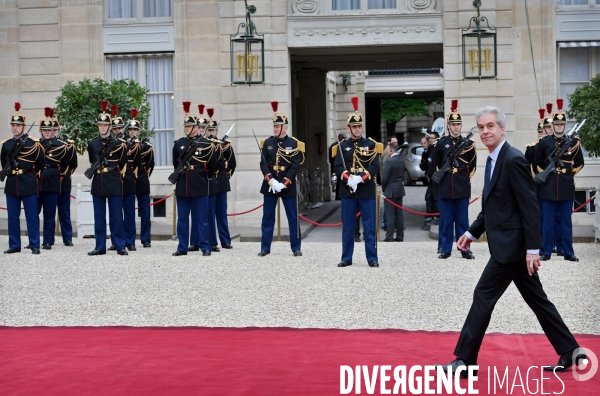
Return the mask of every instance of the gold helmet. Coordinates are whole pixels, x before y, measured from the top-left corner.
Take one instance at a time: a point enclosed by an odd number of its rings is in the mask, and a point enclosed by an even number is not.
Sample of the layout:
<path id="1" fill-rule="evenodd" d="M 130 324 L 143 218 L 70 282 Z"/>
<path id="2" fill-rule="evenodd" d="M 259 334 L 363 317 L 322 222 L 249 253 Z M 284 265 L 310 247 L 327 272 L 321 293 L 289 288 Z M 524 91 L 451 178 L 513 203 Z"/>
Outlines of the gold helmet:
<path id="1" fill-rule="evenodd" d="M 277 113 L 278 107 L 278 101 L 272 101 L 271 104 L 272 109 L 274 113 L 273 120 L 273 125 L 288 125 L 288 120 L 286 115 L 282 113 Z"/>
<path id="2" fill-rule="evenodd" d="M 21 105 L 19 102 L 15 102 L 14 106 L 15 110 L 15 114 L 11 117 L 11 121 L 10 124 L 21 125 L 25 125 L 26 121 L 26 119 L 24 115 L 19 113 L 20 108 L 21 110 Z"/>
<path id="3" fill-rule="evenodd" d="M 357 96 L 350 98 L 355 112 L 353 113 L 348 114 L 347 123 L 347 125 L 363 125 L 363 119 L 362 114 L 358 112 L 358 100 L 359 100 Z"/>

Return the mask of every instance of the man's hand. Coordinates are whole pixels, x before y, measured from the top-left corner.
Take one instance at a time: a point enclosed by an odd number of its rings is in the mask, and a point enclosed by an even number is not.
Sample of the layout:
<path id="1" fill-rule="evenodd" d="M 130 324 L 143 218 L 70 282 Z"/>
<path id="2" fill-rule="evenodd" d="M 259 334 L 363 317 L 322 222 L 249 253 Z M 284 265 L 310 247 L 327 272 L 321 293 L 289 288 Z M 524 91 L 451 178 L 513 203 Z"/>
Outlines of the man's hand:
<path id="1" fill-rule="evenodd" d="M 268 181 L 269 189 L 268 191 L 273 193 L 275 194 L 276 192 L 275 183 L 278 181 L 273 178 Z"/>
<path id="2" fill-rule="evenodd" d="M 361 176 L 352 175 L 348 180 L 347 184 L 349 185 L 353 192 L 356 192 L 358 183 L 363 181 L 362 180 L 360 177 Z"/>
<path id="3" fill-rule="evenodd" d="M 459 239 L 457 243 L 457 247 L 462 251 L 466 252 L 466 251 L 470 250 L 470 245 L 472 241 L 472 240 L 467 237 L 466 235 L 462 235 Z"/>
<path id="4" fill-rule="evenodd" d="M 540 267 L 541 267 L 541 263 L 539 254 L 526 254 L 526 260 L 528 272 L 531 277 L 533 275 L 535 271 L 539 271 Z"/>

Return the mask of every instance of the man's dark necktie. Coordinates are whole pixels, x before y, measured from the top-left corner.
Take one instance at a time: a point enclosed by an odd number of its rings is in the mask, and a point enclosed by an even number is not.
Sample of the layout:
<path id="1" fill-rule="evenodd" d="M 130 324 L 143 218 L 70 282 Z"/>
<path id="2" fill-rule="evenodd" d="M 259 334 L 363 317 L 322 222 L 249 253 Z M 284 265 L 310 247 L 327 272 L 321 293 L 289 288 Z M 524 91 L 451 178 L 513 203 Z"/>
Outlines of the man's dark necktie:
<path id="1" fill-rule="evenodd" d="M 491 187 L 492 165 L 492 160 L 491 156 L 488 156 L 486 164 L 485 172 L 484 191 L 484 200 L 486 199 L 489 193 Z"/>

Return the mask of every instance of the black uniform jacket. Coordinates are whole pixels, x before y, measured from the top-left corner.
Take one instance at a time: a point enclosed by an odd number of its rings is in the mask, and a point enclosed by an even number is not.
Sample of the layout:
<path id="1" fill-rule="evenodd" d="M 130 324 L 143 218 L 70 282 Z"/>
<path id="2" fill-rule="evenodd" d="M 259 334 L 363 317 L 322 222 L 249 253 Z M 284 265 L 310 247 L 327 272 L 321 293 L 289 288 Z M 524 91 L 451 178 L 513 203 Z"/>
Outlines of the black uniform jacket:
<path id="1" fill-rule="evenodd" d="M 127 148 L 127 167 L 123 177 L 123 195 L 136 194 L 136 180 L 140 172 L 141 166 L 141 146 L 139 140 L 136 138 L 125 141 Z"/>
<path id="2" fill-rule="evenodd" d="M 178 167 L 180 158 L 186 151 L 191 141 L 197 139 L 198 145 L 191 158 L 185 166 L 185 170 L 179 177 L 176 184 L 176 195 L 182 197 L 200 197 L 212 195 L 211 188 L 213 188 L 209 182 L 218 168 L 218 155 L 214 144 L 209 140 L 203 137 L 192 138 L 182 137 L 174 142 L 173 153 L 173 164 L 175 169 Z"/>
<path id="3" fill-rule="evenodd" d="M 348 138 L 340 143 L 337 151 L 334 170 L 338 178 L 341 178 L 343 186 L 340 187 L 340 198 L 353 197 L 359 199 L 374 199 L 376 196 L 376 187 L 375 178 L 380 169 L 380 163 L 379 154 L 377 148 L 377 142 L 369 138 L 361 137 L 357 139 Z M 356 193 L 352 193 L 350 188 L 347 184 L 348 180 L 351 175 L 359 175 L 364 181 L 358 184 Z"/>
<path id="4" fill-rule="evenodd" d="M 150 195 L 150 184 L 149 179 L 153 171 L 155 165 L 153 147 L 151 143 L 145 138 L 140 144 L 140 163 L 137 174 L 135 193 L 137 195 Z"/>
<path id="5" fill-rule="evenodd" d="M 427 149 L 424 150 L 421 156 L 421 161 L 419 165 L 420 169 L 426 173 L 427 174 L 429 167 L 430 162 L 432 162 L 431 154 L 435 147 L 430 145 Z"/>
<path id="6" fill-rule="evenodd" d="M 67 152 L 66 156 L 69 160 L 68 169 L 64 171 L 61 183 L 61 193 L 67 192 L 71 192 L 71 176 L 78 166 L 78 162 L 76 148 L 73 140 L 62 140 L 67 146 Z"/>
<path id="7" fill-rule="evenodd" d="M 300 166 L 304 161 L 304 144 L 293 137 L 287 135 L 280 139 L 272 136 L 263 141 L 261 149 L 262 153 L 260 165 L 261 171 L 264 176 L 260 192 L 262 194 L 276 195 L 280 197 L 296 197 L 296 182 L 295 178 L 299 170 Z M 277 194 L 270 192 L 268 182 L 273 178 L 287 186 L 287 187 Z"/>
<path id="8" fill-rule="evenodd" d="M 217 169 L 214 174 L 214 175 L 210 180 L 210 195 L 215 195 L 219 192 L 218 189 L 218 178 L 220 173 L 225 173 L 225 160 L 222 152 L 221 141 L 211 136 L 207 139 L 211 141 L 215 148 L 215 154 L 214 154 L 217 158 Z"/>
<path id="9" fill-rule="evenodd" d="M 95 196 L 103 197 L 123 195 L 123 189 L 122 174 L 127 164 L 127 147 L 125 142 L 109 135 L 110 136 L 104 139 L 97 137 L 88 142 L 88 153 L 90 164 L 95 162 L 99 153 L 106 143 L 112 142 L 113 146 L 105 161 L 93 176 L 91 194 Z"/>
<path id="10" fill-rule="evenodd" d="M 584 160 L 579 139 L 573 138 L 569 149 L 563 154 L 562 158 L 563 166 L 556 162 L 556 172 L 550 175 L 545 183 L 540 187 L 540 198 L 546 200 L 560 201 L 565 200 L 573 200 L 575 195 L 575 187 L 574 176 L 584 167 Z M 549 156 L 555 153 L 560 142 L 565 139 L 564 134 L 561 138 L 557 138 L 554 134 L 543 138 L 538 145 L 534 157 L 534 165 L 538 173 L 544 170 L 550 164 Z"/>
<path id="11" fill-rule="evenodd" d="M 236 165 L 235 155 L 230 141 L 220 141 L 221 153 L 221 159 L 223 162 L 223 168 L 219 172 L 217 176 L 217 192 L 220 193 L 228 192 L 231 190 L 230 183 L 230 179 L 235 171 Z"/>
<path id="12" fill-rule="evenodd" d="M 38 190 L 37 173 L 43 169 L 44 165 L 44 151 L 37 138 L 27 137 L 24 145 L 12 166 L 12 170 L 8 172 L 5 181 L 5 194 L 16 196 L 38 195 Z M 6 166 L 9 154 L 17 142 L 14 138 L 4 141 L 0 154 L 2 169 Z"/>
<path id="13" fill-rule="evenodd" d="M 539 143 L 542 139 L 539 139 L 531 143 L 526 146 L 525 154 L 524 154 L 527 161 L 529 165 L 529 170 L 533 178 L 538 173 L 536 168 L 534 164 L 535 153 L 537 148 L 539 147 Z M 539 197 L 541 189 L 540 185 L 534 182 L 537 197 Z"/>
<path id="14" fill-rule="evenodd" d="M 439 198 L 446 199 L 455 199 L 470 198 L 471 194 L 471 189 L 470 178 L 474 175 L 476 168 L 476 151 L 474 142 L 471 141 L 467 143 L 461 155 L 457 158 L 457 164 L 452 164 L 452 168 L 450 172 L 446 173 L 439 184 Z M 433 153 L 432 164 L 435 171 L 439 170 L 445 163 L 447 156 L 454 146 L 459 142 L 460 136 L 456 138 L 447 135 L 438 140 Z"/>
<path id="15" fill-rule="evenodd" d="M 45 165 L 41 172 L 38 182 L 40 192 L 61 193 L 61 179 L 68 170 L 70 160 L 69 155 L 68 145 L 57 139 L 53 139 L 46 141 L 42 139 L 39 143 L 43 146 L 45 153 Z"/>
<path id="16" fill-rule="evenodd" d="M 471 225 L 469 231 L 475 238 L 479 238 L 485 230 L 488 237 L 488 244 L 491 255 L 500 263 L 508 263 L 525 259 L 526 251 L 540 248 L 541 244 L 540 236 L 539 209 L 531 175 L 524 155 L 518 150 L 510 146 L 508 142 L 504 142 L 497 159 L 492 176 L 490 190 L 485 200 L 482 199 L 482 209 L 477 218 Z"/>

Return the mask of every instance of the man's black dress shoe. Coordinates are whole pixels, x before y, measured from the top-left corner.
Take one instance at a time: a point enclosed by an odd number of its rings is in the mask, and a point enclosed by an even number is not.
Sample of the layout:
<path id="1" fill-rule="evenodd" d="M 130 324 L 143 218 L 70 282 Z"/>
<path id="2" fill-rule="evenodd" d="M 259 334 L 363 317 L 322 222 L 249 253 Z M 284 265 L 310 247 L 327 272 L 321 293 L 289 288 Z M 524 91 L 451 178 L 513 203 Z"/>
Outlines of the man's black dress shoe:
<path id="1" fill-rule="evenodd" d="M 151 242 L 142 242 L 143 248 L 150 248 L 151 246 Z"/>
<path id="2" fill-rule="evenodd" d="M 51 250 L 52 247 L 51 246 L 49 243 L 43 243 L 42 245 L 42 249 L 47 250 Z"/>
<path id="3" fill-rule="evenodd" d="M 564 256 L 564 252 L 560 251 L 559 251 L 555 254 L 558 256 Z"/>
<path id="4" fill-rule="evenodd" d="M 194 245 L 190 245 L 188 248 L 188 252 L 191 251 L 198 251 L 200 250 L 199 246 Z"/>
<path id="5" fill-rule="evenodd" d="M 399 242 L 403 242 L 403 239 L 399 238 L 395 238 L 394 241 Z"/>
<path id="6" fill-rule="evenodd" d="M 369 267 L 379 267 L 379 265 L 378 261 L 372 261 L 368 262 Z"/>
<path id="7" fill-rule="evenodd" d="M 438 248 L 437 251 L 438 254 L 441 254 L 442 253 L 442 249 L 440 248 Z"/>
<path id="8" fill-rule="evenodd" d="M 227 249 L 231 249 L 233 248 L 231 244 L 229 243 L 222 243 L 222 248 Z"/>
<path id="9" fill-rule="evenodd" d="M 460 378 L 468 378 L 468 367 L 475 364 L 468 363 L 461 359 L 458 358 L 453 361 L 445 365 L 436 364 L 435 367 L 441 366 L 443 370 L 446 374 L 451 373 L 454 378 L 457 369 L 461 366 L 465 366 L 465 369 L 460 372 Z M 473 375 L 477 376 L 478 370 L 473 370 Z"/>
<path id="10" fill-rule="evenodd" d="M 19 248 L 9 248 L 9 249 L 4 251 L 5 254 L 11 254 L 20 252 L 22 250 Z"/>
<path id="11" fill-rule="evenodd" d="M 451 253 L 442 253 L 437 257 L 441 259 L 446 259 L 451 256 Z"/>
<path id="12" fill-rule="evenodd" d="M 211 250 L 213 252 L 220 252 L 220 250 L 218 246 L 216 245 L 212 245 Z"/>
<path id="13" fill-rule="evenodd" d="M 35 247 L 33 248 L 31 248 L 32 254 L 40 254 L 40 249 Z"/>
<path id="14" fill-rule="evenodd" d="M 68 241 L 64 241 L 64 245 L 67 246 L 74 246 L 71 240 L 66 240 Z"/>
<path id="15" fill-rule="evenodd" d="M 302 252 L 299 250 L 295 251 L 293 251 L 293 256 L 296 257 L 302 256 Z"/>
<path id="16" fill-rule="evenodd" d="M 31 248 L 30 244 L 27 245 L 23 248 L 27 249 L 31 249 Z"/>
<path id="17" fill-rule="evenodd" d="M 115 251 L 117 250 L 115 245 L 112 245 L 106 250 L 111 251 Z"/>
<path id="18" fill-rule="evenodd" d="M 584 352 L 581 348 L 576 348 L 578 349 L 562 354 L 560 357 L 556 366 L 544 366 L 544 371 L 548 371 L 565 372 L 569 370 L 575 362 L 577 366 L 583 363 L 584 359 L 587 360 L 587 357 Z M 574 352 L 579 352 L 574 357 Z"/>
<path id="19" fill-rule="evenodd" d="M 352 262 L 342 260 L 337 266 L 340 267 L 346 267 L 352 265 Z"/>
<path id="20" fill-rule="evenodd" d="M 128 253 L 125 249 L 118 249 L 117 252 L 118 256 L 119 255 L 125 256 L 129 254 Z"/>
<path id="21" fill-rule="evenodd" d="M 182 256 L 187 255 L 187 252 L 183 252 L 183 251 L 178 250 L 171 255 L 173 256 Z"/>
<path id="22" fill-rule="evenodd" d="M 579 262 L 579 259 L 574 255 L 570 255 L 568 256 L 564 256 L 564 260 L 566 260 L 574 262 Z"/>
<path id="23" fill-rule="evenodd" d="M 131 251 L 135 251 L 137 250 L 135 245 L 133 244 L 128 246 L 127 245 L 127 250 Z"/>
<path id="24" fill-rule="evenodd" d="M 395 240 L 393 239 L 384 239 L 383 242 L 392 242 Z"/>
<path id="25" fill-rule="evenodd" d="M 88 252 L 88 255 L 92 256 L 99 255 L 103 255 L 107 253 L 104 251 L 98 250 L 94 250 L 90 252 Z"/>
<path id="26" fill-rule="evenodd" d="M 211 255 L 211 251 L 209 250 L 205 250 L 207 251 L 202 251 L 202 255 L 205 256 L 209 256 Z"/>
<path id="27" fill-rule="evenodd" d="M 261 250 L 258 255 L 259 257 L 263 257 L 269 254 L 270 252 L 262 250 Z"/>
<path id="28" fill-rule="evenodd" d="M 355 242 L 361 242 L 360 236 L 356 236 L 354 239 Z"/>
<path id="29" fill-rule="evenodd" d="M 550 256 L 546 255 L 541 255 L 540 258 L 541 261 L 546 261 L 550 260 Z"/>
<path id="30" fill-rule="evenodd" d="M 471 251 L 467 251 L 469 252 L 461 253 L 463 258 L 468 259 L 475 259 L 475 258 L 472 252 Z"/>

